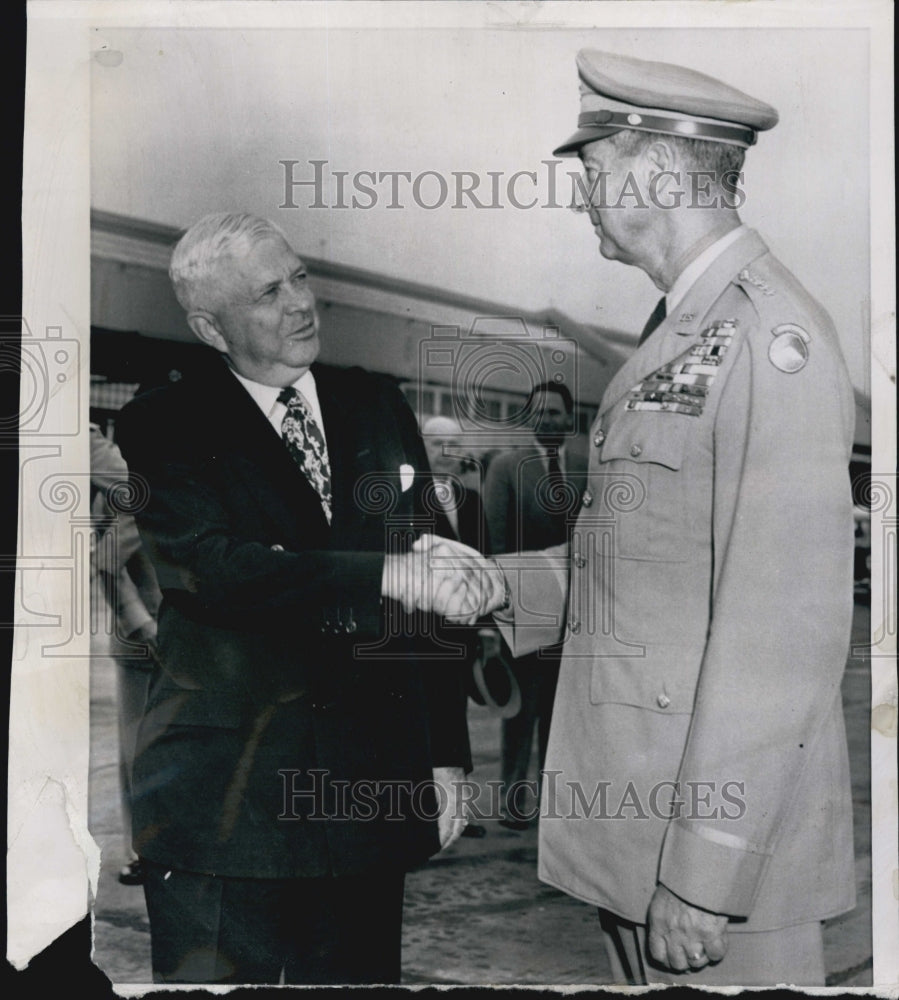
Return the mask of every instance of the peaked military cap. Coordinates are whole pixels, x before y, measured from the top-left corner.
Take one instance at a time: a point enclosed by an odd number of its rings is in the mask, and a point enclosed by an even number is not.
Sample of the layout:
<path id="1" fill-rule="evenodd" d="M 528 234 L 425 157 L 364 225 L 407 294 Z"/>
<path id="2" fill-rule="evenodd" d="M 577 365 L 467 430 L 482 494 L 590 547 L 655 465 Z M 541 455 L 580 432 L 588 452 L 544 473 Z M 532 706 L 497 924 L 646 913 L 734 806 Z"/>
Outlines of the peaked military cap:
<path id="1" fill-rule="evenodd" d="M 581 112 L 578 118 L 578 131 L 554 151 L 554 155 L 572 154 L 584 145 L 625 129 L 662 133 L 749 147 L 755 143 L 758 132 L 772 127 L 778 122 L 778 113 L 774 108 L 716 79 L 682 66 L 644 60 L 591 49 L 581 49 L 576 58 L 581 84 Z"/>

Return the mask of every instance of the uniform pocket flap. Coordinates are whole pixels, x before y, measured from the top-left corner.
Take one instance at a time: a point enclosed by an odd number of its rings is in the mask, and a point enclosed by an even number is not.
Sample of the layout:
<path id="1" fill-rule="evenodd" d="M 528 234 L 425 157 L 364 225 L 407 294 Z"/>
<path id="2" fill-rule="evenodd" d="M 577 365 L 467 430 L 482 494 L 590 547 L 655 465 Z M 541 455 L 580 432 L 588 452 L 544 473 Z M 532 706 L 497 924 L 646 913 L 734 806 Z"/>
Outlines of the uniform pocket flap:
<path id="1" fill-rule="evenodd" d="M 593 661 L 590 686 L 590 701 L 594 704 L 615 704 L 628 705 L 664 714 L 678 715 L 692 713 L 695 693 L 695 679 L 672 678 L 670 671 L 637 658 L 610 658 Z"/>
<path id="2" fill-rule="evenodd" d="M 617 460 L 639 463 L 651 463 L 664 466 L 673 470 L 679 470 L 682 465 L 690 419 L 695 419 L 682 414 L 665 412 L 628 412 L 617 417 L 608 429 L 598 458 L 601 463 Z"/>

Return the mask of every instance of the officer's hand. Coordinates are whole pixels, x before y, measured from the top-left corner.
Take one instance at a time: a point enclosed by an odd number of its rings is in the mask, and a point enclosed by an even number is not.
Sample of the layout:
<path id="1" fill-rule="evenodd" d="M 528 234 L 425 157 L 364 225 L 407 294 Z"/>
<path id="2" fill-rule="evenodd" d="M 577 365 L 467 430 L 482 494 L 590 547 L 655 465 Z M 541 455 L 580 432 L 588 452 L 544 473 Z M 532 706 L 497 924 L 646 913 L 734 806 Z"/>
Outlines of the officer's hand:
<path id="1" fill-rule="evenodd" d="M 435 789 L 441 809 L 437 819 L 441 850 L 446 849 L 460 837 L 468 821 L 465 811 L 462 790 L 466 775 L 461 767 L 439 767 L 433 769 L 433 778 L 437 788 Z"/>
<path id="2" fill-rule="evenodd" d="M 647 942 L 651 957 L 660 965 L 679 972 L 699 970 L 710 962 L 720 961 L 727 952 L 727 916 L 712 913 L 686 903 L 663 886 L 658 885 L 649 906 L 647 922 Z"/>

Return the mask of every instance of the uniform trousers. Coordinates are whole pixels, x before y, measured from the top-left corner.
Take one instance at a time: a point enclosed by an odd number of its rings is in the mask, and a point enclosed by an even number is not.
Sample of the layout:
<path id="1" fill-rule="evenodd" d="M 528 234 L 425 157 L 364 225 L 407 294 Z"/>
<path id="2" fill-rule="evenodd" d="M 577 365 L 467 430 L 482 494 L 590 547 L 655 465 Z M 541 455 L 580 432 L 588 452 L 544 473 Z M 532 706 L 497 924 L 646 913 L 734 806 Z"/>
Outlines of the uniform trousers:
<path id="1" fill-rule="evenodd" d="M 538 754 L 538 772 L 542 772 L 545 762 L 549 731 L 560 666 L 560 651 L 558 647 L 514 659 L 508 656 L 507 661 L 520 689 L 521 697 L 521 710 L 513 717 L 502 721 L 502 774 L 504 815 L 516 820 L 531 820 L 536 812 L 536 801 L 519 785 L 528 779 L 535 725 L 537 730 Z"/>
<path id="2" fill-rule="evenodd" d="M 405 873 L 394 869 L 344 877 L 269 879 L 224 877 L 185 871 L 143 860 L 146 869 L 145 894 L 150 925 L 153 980 L 159 983 L 284 984 L 398 984 L 401 972 L 401 933 Z"/>
<path id="3" fill-rule="evenodd" d="M 722 986 L 727 985 L 750 986 L 774 986 L 778 984 L 809 986 L 825 986 L 825 976 L 822 934 L 820 920 L 769 931 L 743 932 L 728 931 L 728 952 L 721 961 L 698 970 L 679 973 L 655 965 L 647 950 L 645 925 L 628 922 L 601 908 L 599 916 L 604 942 L 612 969 L 612 982 L 618 984 L 664 984 Z"/>

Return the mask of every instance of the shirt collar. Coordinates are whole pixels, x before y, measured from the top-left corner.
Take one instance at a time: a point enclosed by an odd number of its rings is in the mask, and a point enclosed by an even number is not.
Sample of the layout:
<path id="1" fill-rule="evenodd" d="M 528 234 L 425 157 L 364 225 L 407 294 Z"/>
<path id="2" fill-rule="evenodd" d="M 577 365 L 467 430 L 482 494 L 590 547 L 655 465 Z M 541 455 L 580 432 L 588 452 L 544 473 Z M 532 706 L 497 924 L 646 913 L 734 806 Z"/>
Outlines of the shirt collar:
<path id="1" fill-rule="evenodd" d="M 677 278 L 666 296 L 666 312 L 668 316 L 672 315 L 677 306 L 692 286 L 716 259 L 746 231 L 746 226 L 742 224 L 727 233 L 703 251 L 692 261 L 686 267 Z"/>
<path id="2" fill-rule="evenodd" d="M 544 460 L 548 460 L 550 452 L 548 448 L 535 439 L 535 445 Z M 553 446 L 553 450 L 559 457 L 561 461 L 564 458 L 565 450 L 565 443 L 564 441 L 558 446 Z"/>
<path id="3" fill-rule="evenodd" d="M 268 419 L 272 420 L 279 412 L 279 408 L 283 409 L 283 404 L 278 402 L 278 398 L 282 391 L 282 387 L 265 385 L 249 379 L 243 376 L 231 368 L 232 373 L 244 387 Z M 293 388 L 297 389 L 310 404 L 317 416 L 318 402 L 315 381 L 312 372 L 308 370 L 292 384 Z"/>

